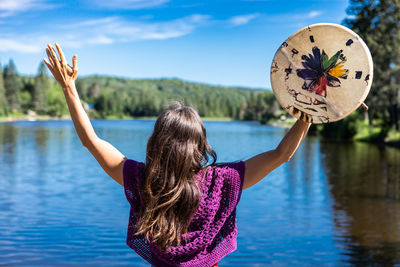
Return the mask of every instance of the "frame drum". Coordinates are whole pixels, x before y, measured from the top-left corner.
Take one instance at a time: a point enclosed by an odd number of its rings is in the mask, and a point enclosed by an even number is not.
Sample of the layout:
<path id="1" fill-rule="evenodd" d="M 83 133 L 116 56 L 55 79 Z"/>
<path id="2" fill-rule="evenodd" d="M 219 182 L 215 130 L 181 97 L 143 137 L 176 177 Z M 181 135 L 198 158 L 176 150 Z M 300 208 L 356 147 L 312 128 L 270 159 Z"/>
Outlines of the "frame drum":
<path id="1" fill-rule="evenodd" d="M 271 83 L 274 94 L 282 107 L 293 116 L 306 122 L 319 123 L 324 123 L 336 121 L 346 117 L 360 106 L 367 96 L 371 87 L 373 75 L 373 63 L 369 49 L 361 38 L 351 30 L 341 25 L 335 24 L 322 23 L 308 26 L 296 32 L 285 41 L 276 52 L 271 67 Z"/>

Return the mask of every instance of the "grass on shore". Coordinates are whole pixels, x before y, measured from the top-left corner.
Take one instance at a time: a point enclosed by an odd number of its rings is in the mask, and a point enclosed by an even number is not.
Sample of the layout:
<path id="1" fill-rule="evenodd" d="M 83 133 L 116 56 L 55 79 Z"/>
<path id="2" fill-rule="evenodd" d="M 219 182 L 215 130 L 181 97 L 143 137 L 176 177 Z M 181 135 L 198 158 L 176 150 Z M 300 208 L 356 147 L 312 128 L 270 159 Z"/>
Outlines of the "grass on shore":
<path id="1" fill-rule="evenodd" d="M 361 141 L 372 142 L 377 141 L 382 138 L 381 137 L 381 128 L 375 125 L 369 125 L 367 121 L 358 121 L 356 125 L 357 131 L 356 135 L 354 136 L 354 140 Z"/>
<path id="2" fill-rule="evenodd" d="M 382 131 L 382 128 L 379 126 L 375 124 L 376 125 L 369 125 L 367 121 L 358 121 L 357 124 L 357 133 L 354 137 L 354 140 L 360 141 L 373 142 L 400 142 L 400 131 L 396 130 L 393 126 L 385 135 Z"/>

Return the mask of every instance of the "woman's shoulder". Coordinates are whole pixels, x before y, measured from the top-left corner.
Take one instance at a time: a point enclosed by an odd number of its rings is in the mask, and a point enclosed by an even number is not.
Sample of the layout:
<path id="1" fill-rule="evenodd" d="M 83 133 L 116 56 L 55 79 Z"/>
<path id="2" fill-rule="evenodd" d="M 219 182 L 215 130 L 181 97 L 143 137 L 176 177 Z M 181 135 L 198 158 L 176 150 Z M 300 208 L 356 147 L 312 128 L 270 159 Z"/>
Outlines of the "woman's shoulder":
<path id="1" fill-rule="evenodd" d="M 143 162 L 139 162 L 131 159 L 126 159 L 123 166 L 123 180 L 125 189 L 131 190 L 135 190 L 133 189 L 138 186 L 138 183 L 143 172 L 144 167 L 144 163 Z"/>
<path id="2" fill-rule="evenodd" d="M 216 163 L 216 164 L 212 166 L 214 166 L 216 170 L 223 170 L 227 171 L 234 170 L 241 172 L 244 171 L 245 165 L 244 161 L 233 161 L 235 162 L 230 162 Z"/>
<path id="3" fill-rule="evenodd" d="M 144 167 L 144 163 L 142 162 L 137 161 L 132 159 L 126 159 L 124 163 L 124 172 L 125 170 L 128 171 L 134 169 L 140 169 Z"/>
<path id="4" fill-rule="evenodd" d="M 212 165 L 212 170 L 213 171 L 209 170 L 206 180 L 206 184 L 209 191 L 212 195 L 217 196 L 226 199 L 227 203 L 224 204 L 230 209 L 237 205 L 240 199 L 241 193 L 243 189 L 244 176 L 245 172 L 245 163 L 242 161 L 236 161 L 232 162 L 219 163 Z"/>
<path id="5" fill-rule="evenodd" d="M 204 169 L 206 170 L 208 175 L 218 179 L 218 178 L 221 179 L 231 181 L 236 181 L 240 183 L 238 184 L 243 183 L 243 182 L 245 171 L 245 165 L 244 161 L 237 161 L 233 162 L 229 162 L 217 163 L 210 166 Z"/>

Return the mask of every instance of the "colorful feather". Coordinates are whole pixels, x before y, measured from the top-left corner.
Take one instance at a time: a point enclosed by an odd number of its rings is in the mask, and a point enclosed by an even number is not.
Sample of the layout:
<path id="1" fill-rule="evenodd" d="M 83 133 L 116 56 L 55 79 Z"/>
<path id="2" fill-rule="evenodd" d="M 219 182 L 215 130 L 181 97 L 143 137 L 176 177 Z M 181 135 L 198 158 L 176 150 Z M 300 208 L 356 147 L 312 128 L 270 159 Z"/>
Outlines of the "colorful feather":
<path id="1" fill-rule="evenodd" d="M 345 56 L 342 54 L 343 50 L 338 51 L 330 58 L 323 49 L 322 51 L 317 47 L 312 47 L 312 54 L 304 55 L 302 57 L 303 61 L 302 63 L 303 69 L 297 69 L 297 76 L 305 80 L 302 88 L 309 91 L 320 95 L 326 97 L 327 93 L 326 90 L 327 86 L 334 87 L 340 87 L 340 82 L 339 78 L 347 78 L 348 69 L 344 69 Z M 338 64 L 338 59 L 340 61 Z"/>

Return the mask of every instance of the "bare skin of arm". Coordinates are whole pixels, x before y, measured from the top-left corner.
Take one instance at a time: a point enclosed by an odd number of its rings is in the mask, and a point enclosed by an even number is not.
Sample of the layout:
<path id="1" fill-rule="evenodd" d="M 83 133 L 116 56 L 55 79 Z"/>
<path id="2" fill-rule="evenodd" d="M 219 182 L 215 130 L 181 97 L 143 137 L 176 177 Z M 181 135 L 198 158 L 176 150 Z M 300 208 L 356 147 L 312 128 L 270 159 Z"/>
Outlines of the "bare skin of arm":
<path id="1" fill-rule="evenodd" d="M 78 70 L 77 63 L 77 56 L 73 55 L 73 67 L 68 66 L 62 50 L 57 43 L 56 45 L 60 59 L 59 59 L 53 47 L 49 45 L 46 51 L 49 60 L 44 59 L 45 63 L 54 77 L 61 86 L 68 106 L 71 117 L 77 133 L 82 143 L 95 158 L 107 174 L 123 187 L 123 165 L 126 159 L 124 155 L 109 143 L 99 138 L 96 134 L 86 113 L 83 108 L 77 91 L 75 85 L 75 81 L 77 77 Z"/>
<path id="2" fill-rule="evenodd" d="M 245 161 L 245 166 L 246 170 L 245 175 L 243 186 L 243 190 L 248 188 L 256 184 L 272 171 L 278 167 L 282 164 L 289 161 L 295 152 L 306 135 L 309 128 L 311 124 L 298 119 L 295 124 L 291 128 L 279 144 L 276 149 L 262 153 L 251 158 Z"/>

